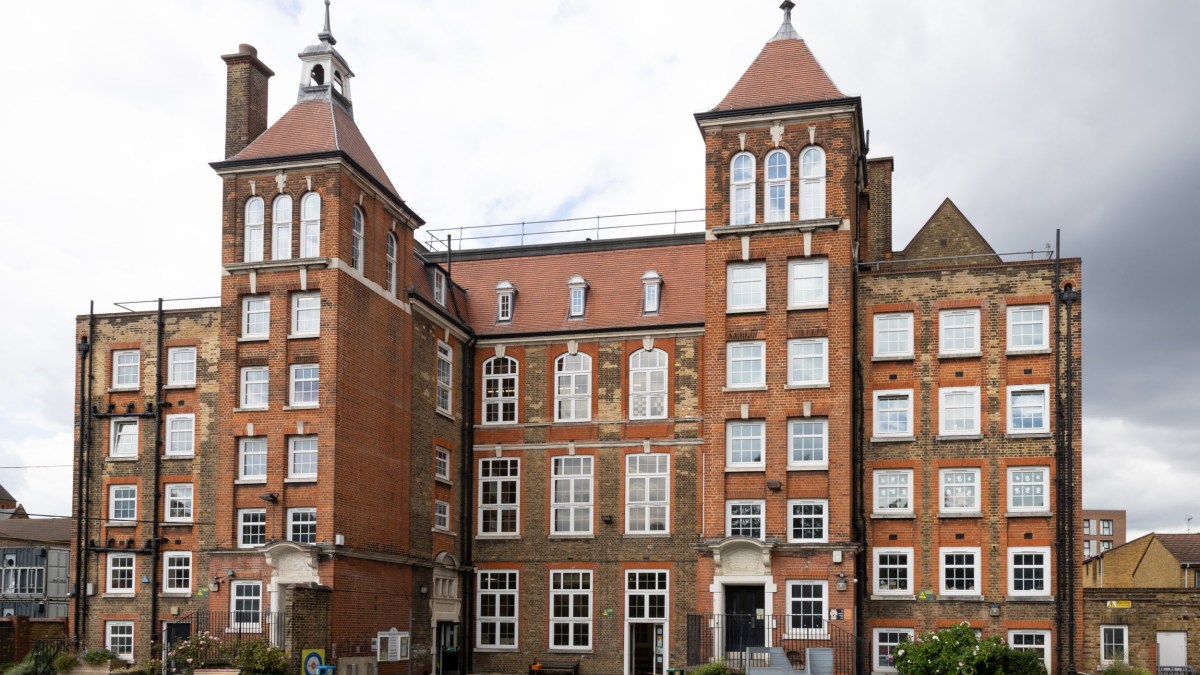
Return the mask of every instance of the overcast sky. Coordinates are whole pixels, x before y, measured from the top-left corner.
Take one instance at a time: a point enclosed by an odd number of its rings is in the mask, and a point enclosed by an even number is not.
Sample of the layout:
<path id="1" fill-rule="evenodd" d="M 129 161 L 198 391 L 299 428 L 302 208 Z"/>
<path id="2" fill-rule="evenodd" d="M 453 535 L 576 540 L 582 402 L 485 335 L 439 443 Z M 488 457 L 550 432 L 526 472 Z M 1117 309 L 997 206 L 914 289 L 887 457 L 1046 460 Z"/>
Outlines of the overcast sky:
<path id="1" fill-rule="evenodd" d="M 873 156 L 895 156 L 895 247 L 900 248 L 948 195 L 1000 252 L 1041 248 L 1062 228 L 1064 254 L 1083 256 L 1085 507 L 1129 509 L 1130 537 L 1149 531 L 1183 531 L 1189 515 L 1200 521 L 1200 435 L 1195 427 L 1200 400 L 1199 304 L 1190 292 L 1200 240 L 1195 198 L 1200 186 L 1200 38 L 1200 3 L 1186 1 L 958 2 L 819 2 L 801 0 L 793 23 L 843 92 L 862 96 Z M 4 326 L 0 338 L 0 482 L 34 513 L 70 514 L 70 468 L 13 468 L 70 464 L 73 450 L 73 319 L 94 299 L 102 312 L 118 301 L 217 295 L 219 291 L 220 182 L 206 163 L 223 158 L 225 55 L 248 41 L 272 70 L 270 119 L 275 120 L 293 104 L 301 70 L 296 55 L 322 28 L 320 0 L 86 1 L 14 3 L 6 9 L 6 103 L 0 110 L 7 159 L 0 168 Z M 332 29 L 352 69 L 356 120 L 406 201 L 434 227 L 703 207 L 703 142 L 691 115 L 716 105 L 777 29 L 781 15 L 774 0 L 457 2 L 334 0 Z"/>

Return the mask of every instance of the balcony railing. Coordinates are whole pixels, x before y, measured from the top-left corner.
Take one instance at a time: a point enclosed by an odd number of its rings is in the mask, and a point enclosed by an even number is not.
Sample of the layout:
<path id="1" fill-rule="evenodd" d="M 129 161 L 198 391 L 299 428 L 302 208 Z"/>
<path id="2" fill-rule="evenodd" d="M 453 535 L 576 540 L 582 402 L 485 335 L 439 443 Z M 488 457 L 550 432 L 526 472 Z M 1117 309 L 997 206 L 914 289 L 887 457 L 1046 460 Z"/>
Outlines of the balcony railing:
<path id="1" fill-rule="evenodd" d="M 284 614 L 280 612 L 258 611 L 235 611 L 231 612 L 198 612 L 168 623 L 164 636 L 167 673 L 190 669 L 180 664 L 172 664 L 172 649 L 180 641 L 195 635 L 203 634 L 212 639 L 202 656 L 203 659 L 216 662 L 231 660 L 241 642 L 259 639 L 266 639 L 274 646 L 283 647 L 286 625 Z"/>
<path id="2" fill-rule="evenodd" d="M 769 656 L 763 649 L 778 648 L 785 654 L 794 669 L 815 672 L 825 669 L 815 660 L 832 658 L 829 673 L 854 673 L 856 651 L 862 641 L 854 635 L 848 621 L 828 621 L 820 616 L 801 615 L 688 614 L 687 633 L 687 659 L 689 667 L 720 659 L 733 668 L 766 667 Z"/>

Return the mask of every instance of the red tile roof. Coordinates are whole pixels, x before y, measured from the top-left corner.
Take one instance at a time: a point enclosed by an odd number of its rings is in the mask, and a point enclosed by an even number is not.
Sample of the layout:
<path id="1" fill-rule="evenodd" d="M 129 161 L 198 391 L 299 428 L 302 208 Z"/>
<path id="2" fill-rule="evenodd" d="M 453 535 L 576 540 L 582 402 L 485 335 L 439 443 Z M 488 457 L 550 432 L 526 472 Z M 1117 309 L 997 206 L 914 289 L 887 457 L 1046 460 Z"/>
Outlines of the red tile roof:
<path id="1" fill-rule="evenodd" d="M 1156 537 L 1181 564 L 1195 564 L 1200 563 L 1200 534 L 1161 534 L 1155 533 Z"/>
<path id="2" fill-rule="evenodd" d="M 226 161 L 236 161 L 278 158 L 316 153 L 341 151 L 378 182 L 398 198 L 399 194 L 352 118 L 340 105 L 327 101 L 310 100 L 298 103 L 293 107 L 248 146 Z"/>
<path id="3" fill-rule="evenodd" d="M 758 56 L 726 96 L 713 110 L 715 112 L 842 99 L 846 97 L 831 80 L 802 39 L 791 38 L 768 41 Z"/>
<path id="4" fill-rule="evenodd" d="M 413 275 L 410 292 L 421 299 L 430 306 L 435 307 L 439 306 L 434 298 L 433 287 L 433 276 L 436 265 L 428 261 L 414 251 L 412 265 Z M 447 305 L 443 309 L 451 316 L 460 322 L 465 324 L 470 321 L 466 311 L 467 303 L 467 298 L 464 292 L 452 283 L 447 283 L 450 294 Z"/>
<path id="5" fill-rule="evenodd" d="M 704 247 L 703 243 L 613 250 L 567 252 L 550 255 L 531 255 L 473 260 L 454 260 L 452 269 L 454 281 L 467 290 L 469 322 L 479 336 L 560 332 L 583 332 L 625 327 L 630 328 L 704 323 Z M 649 270 L 656 270 L 663 278 L 660 313 L 648 316 L 642 313 L 642 275 Z M 568 280 L 575 275 L 581 275 L 588 284 L 584 318 L 568 319 Z M 505 279 L 515 286 L 517 292 L 512 322 L 498 323 L 496 313 L 496 285 Z"/>
<path id="6" fill-rule="evenodd" d="M 23 540 L 33 542 L 68 544 L 71 538 L 73 518 L 11 519 L 0 521 L 0 539 L 18 541 Z"/>

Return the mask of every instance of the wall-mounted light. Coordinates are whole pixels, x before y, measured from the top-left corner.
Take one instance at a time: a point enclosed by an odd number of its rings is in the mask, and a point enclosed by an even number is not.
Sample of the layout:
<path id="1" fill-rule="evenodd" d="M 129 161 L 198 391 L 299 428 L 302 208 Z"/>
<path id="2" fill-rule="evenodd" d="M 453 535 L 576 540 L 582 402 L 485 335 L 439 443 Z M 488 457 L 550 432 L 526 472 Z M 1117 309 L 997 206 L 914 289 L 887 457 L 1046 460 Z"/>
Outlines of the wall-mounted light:
<path id="1" fill-rule="evenodd" d="M 260 495 L 260 499 L 269 503 L 274 504 L 278 502 L 279 498 L 277 493 L 268 493 Z"/>
<path id="2" fill-rule="evenodd" d="M 227 576 L 228 578 L 232 578 L 236 576 L 235 570 L 232 568 L 228 568 L 227 571 Z"/>
<path id="3" fill-rule="evenodd" d="M 839 573 L 836 583 L 836 590 L 841 591 L 847 590 L 847 584 L 846 579 L 844 573 Z"/>
<path id="4" fill-rule="evenodd" d="M 219 592 L 220 578 L 214 577 L 208 585 L 209 592 Z"/>
<path id="5" fill-rule="evenodd" d="M 421 596 L 425 596 L 428 592 L 428 586 L 424 584 L 422 584 L 419 588 L 419 592 Z"/>
<path id="6" fill-rule="evenodd" d="M 150 583 L 150 579 L 149 575 L 143 574 L 141 578 L 141 582 L 143 585 L 147 585 Z"/>
<path id="7" fill-rule="evenodd" d="M 997 603 L 992 603 L 989 607 L 989 615 L 992 617 L 999 617 L 1001 614 L 1001 605 Z"/>
<path id="8" fill-rule="evenodd" d="M 766 485 L 770 490 L 774 491 L 778 491 L 782 490 L 782 482 L 777 480 L 767 480 Z"/>
<path id="9" fill-rule="evenodd" d="M 606 524 L 612 524 L 614 519 L 613 520 L 613 516 L 609 515 L 602 515 L 601 518 L 602 522 Z"/>

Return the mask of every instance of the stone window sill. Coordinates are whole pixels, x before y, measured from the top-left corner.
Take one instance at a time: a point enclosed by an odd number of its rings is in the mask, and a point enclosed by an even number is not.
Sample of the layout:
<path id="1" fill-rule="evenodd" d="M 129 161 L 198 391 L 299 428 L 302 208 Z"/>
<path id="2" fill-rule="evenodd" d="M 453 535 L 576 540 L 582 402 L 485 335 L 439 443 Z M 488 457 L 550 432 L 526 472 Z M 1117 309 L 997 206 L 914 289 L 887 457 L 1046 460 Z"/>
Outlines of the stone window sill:
<path id="1" fill-rule="evenodd" d="M 916 441 L 914 436 L 872 436 L 869 440 L 873 443 L 891 443 L 912 442 Z"/>

